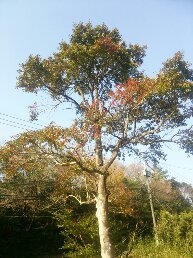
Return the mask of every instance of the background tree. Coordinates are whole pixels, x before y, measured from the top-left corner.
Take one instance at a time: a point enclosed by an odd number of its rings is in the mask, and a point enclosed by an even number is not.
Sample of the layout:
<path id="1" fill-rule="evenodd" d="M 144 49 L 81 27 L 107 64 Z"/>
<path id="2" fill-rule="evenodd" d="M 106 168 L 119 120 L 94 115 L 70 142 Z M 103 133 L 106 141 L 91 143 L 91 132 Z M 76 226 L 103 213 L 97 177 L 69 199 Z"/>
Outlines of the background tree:
<path id="1" fill-rule="evenodd" d="M 59 248 L 65 243 L 63 251 L 66 253 L 74 252 L 78 255 L 90 255 L 91 249 L 95 254 L 95 250 L 99 249 L 98 241 L 94 241 L 90 233 L 97 231 L 97 229 L 94 212 L 93 195 L 96 191 L 89 176 L 82 171 L 81 174 L 68 166 L 65 166 L 64 157 L 63 155 L 61 163 L 53 158 L 50 158 L 51 150 L 56 146 L 53 140 L 54 132 L 57 133 L 53 126 L 38 132 L 32 132 L 19 135 L 12 141 L 6 143 L 0 150 L 0 156 L 2 172 L 2 181 L 0 185 L 0 222 L 3 225 L 1 233 L 4 241 L 0 243 L 2 247 L 0 255 L 8 257 L 13 257 L 13 255 L 24 257 L 29 256 L 38 257 L 38 255 L 55 254 L 63 252 Z M 22 244 L 26 247 L 21 251 Z M 81 229 L 87 225 L 87 227 L 84 231 Z M 97 240 L 97 234 L 92 233 L 95 237 Z M 19 240 L 14 242 L 14 237 Z M 10 233 L 13 237 L 7 237 Z M 51 144 L 48 139 L 52 140 Z M 13 242 L 13 246 L 9 248 Z"/>
<path id="2" fill-rule="evenodd" d="M 18 81 L 18 87 L 28 92 L 46 91 L 57 103 L 68 102 L 73 104 L 77 112 L 77 118 L 70 130 L 64 129 L 64 133 L 60 132 L 63 136 L 65 144 L 60 149 L 60 157 L 65 154 L 66 162 L 73 162 L 81 169 L 90 174 L 95 174 L 97 185 L 96 205 L 102 257 L 114 257 L 113 249 L 109 234 L 108 217 L 108 205 L 107 178 L 109 174 L 108 170 L 117 157 L 125 154 L 132 155 L 139 155 L 145 159 L 150 159 L 154 161 L 164 156 L 162 149 L 164 143 L 176 143 L 192 154 L 192 142 L 189 137 L 193 134 L 192 128 L 188 126 L 187 120 L 192 117 L 192 87 L 193 73 L 188 63 L 183 60 L 183 54 L 179 52 L 172 58 L 168 60 L 155 78 L 149 78 L 137 70 L 142 63 L 145 48 L 138 45 L 127 45 L 122 39 L 117 29 L 109 30 L 104 24 L 94 27 L 89 23 L 85 24 L 80 23 L 74 27 L 69 43 L 62 42 L 57 53 L 44 60 L 39 56 L 32 56 L 20 67 Z M 57 146 L 50 153 L 59 156 Z M 93 156 L 96 158 L 94 163 Z"/>

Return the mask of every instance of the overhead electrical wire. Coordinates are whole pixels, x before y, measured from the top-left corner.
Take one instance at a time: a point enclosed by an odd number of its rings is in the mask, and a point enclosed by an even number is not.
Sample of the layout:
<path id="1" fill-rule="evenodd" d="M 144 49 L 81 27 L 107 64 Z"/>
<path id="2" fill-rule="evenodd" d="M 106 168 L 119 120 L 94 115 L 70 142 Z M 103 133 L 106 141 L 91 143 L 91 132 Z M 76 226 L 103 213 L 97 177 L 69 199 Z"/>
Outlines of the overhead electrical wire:
<path id="1" fill-rule="evenodd" d="M 12 127 L 21 129 L 26 130 L 28 129 L 22 127 L 13 125 L 6 123 L 0 121 L 0 124 L 6 125 Z"/>
<path id="2" fill-rule="evenodd" d="M 25 120 L 15 116 L 10 115 L 0 112 L 0 115 L 8 117 L 14 119 L 22 121 L 28 123 L 32 123 L 30 124 L 36 125 L 42 127 L 44 126 L 40 124 L 35 122 Z"/>
<path id="3" fill-rule="evenodd" d="M 37 130 L 41 129 L 38 127 L 44 127 L 43 125 L 30 121 L 28 121 L 24 119 L 14 116 L 10 115 L 0 112 L 0 124 L 6 125 L 7 126 L 16 128 L 21 129 L 26 131 L 30 130 Z M 21 121 L 23 122 L 18 122 Z M 23 123 L 24 122 L 26 123 Z"/>
<path id="4" fill-rule="evenodd" d="M 28 132 L 29 131 L 40 130 L 44 126 L 40 124 L 32 122 L 33 121 L 28 121 L 24 119 L 14 116 L 0 112 L 0 124 L 3 125 L 14 128 L 17 128 Z M 4 142 L 0 144 L 0 146 L 2 145 L 7 141 L 2 141 Z M 39 128 L 40 126 L 41 128 Z M 21 121 L 23 122 L 20 122 Z"/>
<path id="5" fill-rule="evenodd" d="M 170 163 L 164 162 L 160 162 L 161 164 L 171 168 L 182 169 L 186 171 L 193 171 L 193 168 L 183 167 L 174 165 Z"/>
<path id="6" fill-rule="evenodd" d="M 2 120 L 6 122 L 7 124 L 8 122 L 10 126 L 12 126 L 17 125 L 15 126 L 19 125 L 20 129 L 22 126 L 22 129 L 27 129 L 25 128 L 33 130 L 38 130 L 38 128 L 37 127 L 29 126 L 23 123 L 20 123 L 16 121 L 12 121 L 8 119 L 5 119 L 0 117 L 0 120 Z"/>

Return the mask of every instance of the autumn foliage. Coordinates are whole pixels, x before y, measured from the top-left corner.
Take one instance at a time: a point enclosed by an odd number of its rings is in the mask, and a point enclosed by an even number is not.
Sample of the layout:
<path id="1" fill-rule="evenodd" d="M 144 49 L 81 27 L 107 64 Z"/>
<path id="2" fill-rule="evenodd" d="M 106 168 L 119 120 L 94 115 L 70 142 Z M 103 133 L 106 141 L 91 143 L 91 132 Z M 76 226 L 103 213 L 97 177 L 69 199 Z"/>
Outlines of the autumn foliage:
<path id="1" fill-rule="evenodd" d="M 193 72 L 189 63 L 185 61 L 182 53 L 178 52 L 171 58 L 166 61 L 158 74 L 151 78 L 139 69 L 143 62 L 146 47 L 135 44 L 126 45 L 117 29 L 110 30 L 105 24 L 94 26 L 90 23 L 80 23 L 75 26 L 68 42 L 61 42 L 57 52 L 47 58 L 43 58 L 38 55 L 30 55 L 26 62 L 20 65 L 17 87 L 27 92 L 37 93 L 41 91 L 46 92 L 57 105 L 64 103 L 73 106 L 77 116 L 68 129 L 61 126 L 50 125 L 41 130 L 28 132 L 18 136 L 15 141 L 8 142 L 1 151 L 1 165 L 3 170 L 8 178 L 17 173 L 31 174 L 37 172 L 50 170 L 49 168 L 72 175 L 72 182 L 82 182 L 81 174 L 90 182 L 91 178 L 97 190 L 87 196 L 84 190 L 84 198 L 75 197 L 74 199 L 80 203 L 86 202 L 85 198 L 89 197 L 90 202 L 96 201 L 97 217 L 102 258 L 114 258 L 115 254 L 109 231 L 108 212 L 108 199 L 112 198 L 119 211 L 132 216 L 137 215 L 136 210 L 131 202 L 121 197 L 135 194 L 130 189 L 127 180 L 123 182 L 115 177 L 114 182 L 120 188 L 118 200 L 116 195 L 109 196 L 107 183 L 110 176 L 111 169 L 117 158 L 124 158 L 130 156 L 136 156 L 140 159 L 154 164 L 165 157 L 163 145 L 168 144 L 176 144 L 189 153 L 193 154 L 192 129 L 188 122 L 192 118 L 193 102 Z M 37 119 L 38 110 L 33 107 L 32 118 Z M 122 198 L 123 202 L 118 202 Z"/>

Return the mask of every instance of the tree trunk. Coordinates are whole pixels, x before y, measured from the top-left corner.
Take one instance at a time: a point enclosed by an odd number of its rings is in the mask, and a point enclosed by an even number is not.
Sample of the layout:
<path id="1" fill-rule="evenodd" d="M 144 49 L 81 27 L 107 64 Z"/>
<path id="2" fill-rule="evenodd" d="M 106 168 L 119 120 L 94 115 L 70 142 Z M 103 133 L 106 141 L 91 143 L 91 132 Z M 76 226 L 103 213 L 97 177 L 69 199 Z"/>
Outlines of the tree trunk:
<path id="1" fill-rule="evenodd" d="M 107 174 L 105 170 L 103 174 L 99 174 L 98 177 L 98 190 L 96 204 L 96 210 L 97 210 L 96 214 L 98 221 L 99 233 L 101 252 L 101 257 L 104 258 L 114 258 L 114 250 L 111 241 L 109 233 L 108 216 L 108 202 L 107 181 Z M 98 125 L 97 132 L 98 136 L 95 140 L 96 160 L 96 164 L 99 168 L 103 166 L 103 151 L 101 133 L 101 127 Z M 97 112 L 98 114 L 99 110 L 98 102 L 96 102 L 96 114 Z M 98 100 L 98 91 L 96 94 Z"/>
<path id="2" fill-rule="evenodd" d="M 101 257 L 104 258 L 114 258 L 114 253 L 112 244 L 110 238 L 109 234 L 108 217 L 108 197 L 106 185 L 107 177 L 106 175 L 99 175 L 98 178 L 98 193 L 96 206 L 97 210 L 96 216 L 97 215 L 99 230 L 99 234 L 101 249 Z"/>

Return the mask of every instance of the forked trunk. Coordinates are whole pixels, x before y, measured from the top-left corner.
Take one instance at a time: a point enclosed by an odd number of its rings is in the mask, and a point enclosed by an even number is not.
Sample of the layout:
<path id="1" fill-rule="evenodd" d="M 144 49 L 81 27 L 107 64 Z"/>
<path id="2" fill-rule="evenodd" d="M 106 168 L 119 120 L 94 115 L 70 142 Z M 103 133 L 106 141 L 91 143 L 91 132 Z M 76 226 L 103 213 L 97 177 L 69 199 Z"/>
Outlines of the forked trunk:
<path id="1" fill-rule="evenodd" d="M 106 185 L 106 179 L 107 181 L 106 175 L 99 175 L 98 178 L 98 193 L 96 205 L 97 211 L 96 215 L 97 215 L 99 230 L 99 234 L 101 250 L 101 257 L 104 258 L 114 258 L 113 246 L 112 246 L 109 234 L 108 217 L 108 197 Z"/>

